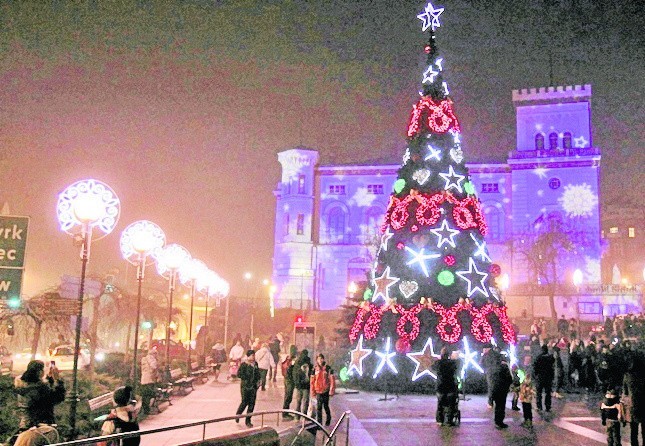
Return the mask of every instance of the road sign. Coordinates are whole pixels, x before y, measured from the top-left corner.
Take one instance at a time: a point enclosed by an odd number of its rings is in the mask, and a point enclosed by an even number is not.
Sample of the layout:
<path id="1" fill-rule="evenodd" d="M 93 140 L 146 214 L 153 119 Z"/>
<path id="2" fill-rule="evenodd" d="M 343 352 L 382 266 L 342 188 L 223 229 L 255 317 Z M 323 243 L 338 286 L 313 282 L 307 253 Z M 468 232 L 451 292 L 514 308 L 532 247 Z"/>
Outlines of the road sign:
<path id="1" fill-rule="evenodd" d="M 21 294 L 22 277 L 23 269 L 0 268 L 0 300 L 7 300 L 13 298 L 20 298 Z"/>
<path id="2" fill-rule="evenodd" d="M 26 246 L 29 221 L 29 217 L 19 216 L 0 216 L 0 267 L 17 268 L 24 268 L 25 250 Z"/>

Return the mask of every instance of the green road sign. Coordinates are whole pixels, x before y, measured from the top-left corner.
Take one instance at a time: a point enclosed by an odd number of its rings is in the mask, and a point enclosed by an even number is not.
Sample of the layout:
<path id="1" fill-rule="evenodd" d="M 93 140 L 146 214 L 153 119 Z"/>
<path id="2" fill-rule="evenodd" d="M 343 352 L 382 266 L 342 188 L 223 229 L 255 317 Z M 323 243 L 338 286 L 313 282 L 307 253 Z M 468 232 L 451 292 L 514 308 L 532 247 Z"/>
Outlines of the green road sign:
<path id="1" fill-rule="evenodd" d="M 0 268 L 8 267 L 9 268 L 24 268 L 25 250 L 26 246 L 29 221 L 29 217 L 17 216 L 0 216 Z"/>
<path id="2" fill-rule="evenodd" d="M 13 298 L 20 298 L 21 294 L 22 277 L 23 271 L 22 269 L 18 269 L 0 268 L 0 300 L 9 300 Z"/>

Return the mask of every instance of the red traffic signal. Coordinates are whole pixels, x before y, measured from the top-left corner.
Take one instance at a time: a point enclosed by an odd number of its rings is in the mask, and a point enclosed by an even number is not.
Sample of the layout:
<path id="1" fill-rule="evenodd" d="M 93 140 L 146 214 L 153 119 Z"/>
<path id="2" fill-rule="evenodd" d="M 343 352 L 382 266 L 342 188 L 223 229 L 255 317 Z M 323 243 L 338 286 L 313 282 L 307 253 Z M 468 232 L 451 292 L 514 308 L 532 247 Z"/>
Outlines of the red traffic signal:
<path id="1" fill-rule="evenodd" d="M 301 315 L 297 315 L 295 319 L 295 323 L 303 323 L 304 321 L 304 317 Z"/>

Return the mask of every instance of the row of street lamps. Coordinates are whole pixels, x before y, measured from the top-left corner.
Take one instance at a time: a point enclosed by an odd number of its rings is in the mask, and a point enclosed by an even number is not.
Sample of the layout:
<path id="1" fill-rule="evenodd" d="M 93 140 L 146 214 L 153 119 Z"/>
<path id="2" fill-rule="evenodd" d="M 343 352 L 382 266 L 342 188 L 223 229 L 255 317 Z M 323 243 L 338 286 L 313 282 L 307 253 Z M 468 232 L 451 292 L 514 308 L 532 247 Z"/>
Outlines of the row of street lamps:
<path id="1" fill-rule="evenodd" d="M 139 220 L 127 226 L 120 236 L 120 252 L 126 260 L 137 267 L 137 308 L 134 341 L 133 366 L 133 387 L 135 392 L 138 383 L 137 363 L 142 287 L 146 265 L 149 259 L 156 263 L 158 273 L 169 281 L 169 299 L 168 320 L 166 326 L 166 371 L 170 373 L 170 331 L 173 303 L 173 294 L 178 276 L 182 284 L 190 287 L 191 302 L 188 349 L 186 363 L 187 370 L 191 371 L 191 352 L 194 299 L 196 291 L 203 291 L 207 294 L 206 311 L 208 311 L 208 298 L 213 295 L 218 299 L 226 297 L 229 292 L 229 284 L 201 261 L 193 258 L 185 248 L 177 244 L 166 245 L 166 236 L 162 229 L 154 223 L 146 220 Z M 120 202 L 115 192 L 106 184 L 96 180 L 91 179 L 77 182 L 69 186 L 59 195 L 57 205 L 57 214 L 61 229 L 74 237 L 81 245 L 80 257 L 82 262 L 75 332 L 75 343 L 73 369 L 73 382 L 69 417 L 72 439 L 75 434 L 76 416 L 78 400 L 78 365 L 86 268 L 90 257 L 91 240 L 97 240 L 111 233 L 117 224 L 120 213 Z"/>

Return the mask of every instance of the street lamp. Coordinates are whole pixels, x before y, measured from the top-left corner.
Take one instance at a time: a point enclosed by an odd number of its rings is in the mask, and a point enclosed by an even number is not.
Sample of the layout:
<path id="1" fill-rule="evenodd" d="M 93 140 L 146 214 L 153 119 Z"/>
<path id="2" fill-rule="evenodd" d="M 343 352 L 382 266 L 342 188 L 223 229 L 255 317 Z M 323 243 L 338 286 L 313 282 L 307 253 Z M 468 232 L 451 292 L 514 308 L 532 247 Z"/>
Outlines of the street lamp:
<path id="1" fill-rule="evenodd" d="M 78 301 L 78 309 L 76 317 L 74 358 L 73 363 L 73 382 L 69 417 L 70 429 L 70 437 L 74 439 L 76 431 L 76 417 L 78 398 L 78 358 L 80 350 L 80 338 L 82 326 L 82 312 L 86 271 L 94 229 L 99 233 L 97 240 L 112 232 L 118 221 L 120 210 L 120 202 L 114 191 L 106 184 L 94 179 L 75 182 L 59 194 L 57 204 L 57 216 L 61 229 L 71 235 L 81 243 L 80 257 L 82 262 Z"/>
<path id="2" fill-rule="evenodd" d="M 351 281 L 348 286 L 348 293 L 351 301 L 354 297 L 358 290 L 358 288 L 357 284 L 353 281 Z"/>
<path id="3" fill-rule="evenodd" d="M 136 393 L 138 379 L 137 370 L 138 342 L 140 314 L 141 308 L 142 286 L 146 264 L 147 257 L 158 252 L 162 249 L 165 244 L 166 238 L 164 232 L 159 226 L 152 222 L 147 220 L 142 220 L 132 223 L 124 229 L 121 235 L 120 244 L 121 253 L 125 260 L 137 267 L 137 306 L 134 339 L 133 366 L 132 365 L 133 379 L 133 394 Z"/>
<path id="4" fill-rule="evenodd" d="M 249 271 L 244 274 L 244 278 L 246 282 L 245 286 L 246 290 L 246 295 L 247 301 L 251 299 L 250 294 L 250 281 L 252 277 L 252 275 Z M 254 335 L 254 299 L 251 306 L 251 315 L 250 332 L 250 336 L 253 343 Z"/>
<path id="5" fill-rule="evenodd" d="M 183 246 L 176 244 L 170 244 L 161 249 L 157 254 L 157 270 L 159 274 L 168 280 L 169 284 L 169 300 L 168 317 L 166 327 L 165 351 L 166 373 L 169 380 L 171 363 L 170 356 L 170 334 L 173 323 L 172 319 L 173 293 L 175 289 L 177 272 L 184 264 L 189 261 L 191 257 L 189 253 Z"/>
<path id="6" fill-rule="evenodd" d="M 504 292 L 508 290 L 510 286 L 510 277 L 508 273 L 502 273 L 497 280 L 500 290 Z"/>
<path id="7" fill-rule="evenodd" d="M 195 259 L 191 259 L 191 260 L 183 264 L 179 271 L 179 276 L 181 283 L 187 286 L 190 285 L 191 290 L 190 295 L 191 302 L 189 324 L 188 330 L 189 336 L 188 343 L 187 364 L 186 364 L 188 376 L 191 371 L 191 355 L 194 302 L 195 292 L 202 289 L 205 284 L 203 278 L 208 273 L 208 268 L 202 261 Z"/>
<path id="8" fill-rule="evenodd" d="M 583 282 L 583 274 L 581 270 L 580 269 L 576 269 L 573 274 L 573 283 L 575 287 L 579 289 L 579 288 Z"/>

